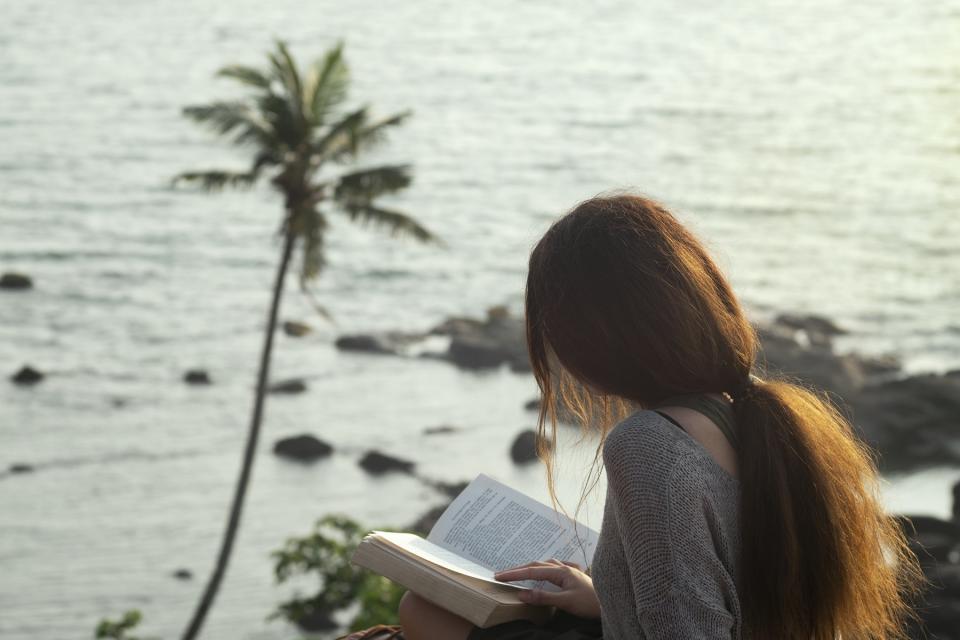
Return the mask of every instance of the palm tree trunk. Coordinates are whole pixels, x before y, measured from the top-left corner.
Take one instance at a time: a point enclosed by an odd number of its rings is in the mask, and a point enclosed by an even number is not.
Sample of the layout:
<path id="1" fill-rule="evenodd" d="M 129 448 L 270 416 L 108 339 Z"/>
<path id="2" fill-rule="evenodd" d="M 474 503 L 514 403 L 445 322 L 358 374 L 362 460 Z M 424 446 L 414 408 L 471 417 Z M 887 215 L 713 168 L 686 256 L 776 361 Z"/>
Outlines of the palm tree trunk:
<path id="1" fill-rule="evenodd" d="M 243 506 L 250 478 L 262 420 L 265 401 L 273 342 L 285 277 L 295 243 L 295 235 L 291 230 L 286 229 L 281 259 L 277 269 L 272 298 L 260 362 L 253 410 L 243 460 L 234 495 L 233 500 L 216 565 L 188 627 L 182 636 L 182 640 L 193 640 L 197 636 L 214 601 L 226 571 L 240 521 Z"/>

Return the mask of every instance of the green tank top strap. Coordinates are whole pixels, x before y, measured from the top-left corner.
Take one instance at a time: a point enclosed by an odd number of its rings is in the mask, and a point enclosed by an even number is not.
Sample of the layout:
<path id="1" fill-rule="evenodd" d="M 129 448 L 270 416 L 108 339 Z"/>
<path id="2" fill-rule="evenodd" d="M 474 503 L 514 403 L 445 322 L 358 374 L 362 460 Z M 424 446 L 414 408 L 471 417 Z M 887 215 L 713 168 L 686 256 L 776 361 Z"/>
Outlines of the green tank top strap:
<path id="1" fill-rule="evenodd" d="M 734 449 L 738 448 L 738 438 L 732 405 L 727 401 L 718 399 L 706 394 L 684 394 L 670 397 L 659 403 L 658 407 L 675 406 L 686 408 L 699 412 L 714 422 Z"/>

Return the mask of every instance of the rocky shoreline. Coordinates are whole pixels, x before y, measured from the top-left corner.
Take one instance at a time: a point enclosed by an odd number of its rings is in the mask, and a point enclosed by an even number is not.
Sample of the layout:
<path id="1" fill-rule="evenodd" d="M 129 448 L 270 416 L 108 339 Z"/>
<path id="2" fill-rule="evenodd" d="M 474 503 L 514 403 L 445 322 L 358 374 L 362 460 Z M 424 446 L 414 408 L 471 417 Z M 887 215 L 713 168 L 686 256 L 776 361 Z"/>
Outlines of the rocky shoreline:
<path id="1" fill-rule="evenodd" d="M 847 333 L 828 319 L 813 315 L 781 314 L 770 322 L 757 325 L 762 351 L 758 359 L 763 365 L 758 374 L 762 376 L 785 376 L 807 386 L 825 391 L 846 414 L 866 442 L 877 451 L 882 469 L 891 472 L 913 470 L 928 466 L 960 463 L 960 378 L 960 369 L 941 374 L 906 375 L 895 356 L 869 357 L 853 353 L 837 353 L 833 337 Z M 504 307 L 493 307 L 483 319 L 454 317 L 422 333 L 391 332 L 342 335 L 336 342 L 337 349 L 350 352 L 443 360 L 465 370 L 480 370 L 506 366 L 517 372 L 529 372 L 522 319 L 509 314 Z"/>

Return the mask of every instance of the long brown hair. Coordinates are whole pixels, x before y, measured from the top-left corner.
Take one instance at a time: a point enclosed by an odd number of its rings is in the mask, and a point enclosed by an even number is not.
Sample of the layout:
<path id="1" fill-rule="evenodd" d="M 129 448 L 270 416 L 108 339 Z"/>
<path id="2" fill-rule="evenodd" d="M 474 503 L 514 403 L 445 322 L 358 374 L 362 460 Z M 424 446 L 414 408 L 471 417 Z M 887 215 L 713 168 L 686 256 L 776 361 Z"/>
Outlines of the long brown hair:
<path id="1" fill-rule="evenodd" d="M 584 429 L 600 432 L 601 438 L 631 408 L 654 407 L 670 396 L 688 393 L 735 393 L 734 412 L 739 431 L 738 458 L 742 547 L 738 580 L 745 638 L 796 640 L 875 640 L 904 637 L 903 624 L 918 570 L 899 528 L 885 515 L 878 493 L 878 475 L 872 456 L 856 437 L 851 426 L 824 395 L 774 377 L 748 387 L 746 381 L 757 365 L 758 340 L 732 289 L 701 243 L 660 204 L 632 194 L 588 199 L 552 225 L 531 253 L 526 294 L 526 324 L 529 355 L 542 396 L 539 426 L 541 442 L 555 442 L 558 404 L 578 416 Z M 552 447 L 541 448 L 553 494 Z"/>

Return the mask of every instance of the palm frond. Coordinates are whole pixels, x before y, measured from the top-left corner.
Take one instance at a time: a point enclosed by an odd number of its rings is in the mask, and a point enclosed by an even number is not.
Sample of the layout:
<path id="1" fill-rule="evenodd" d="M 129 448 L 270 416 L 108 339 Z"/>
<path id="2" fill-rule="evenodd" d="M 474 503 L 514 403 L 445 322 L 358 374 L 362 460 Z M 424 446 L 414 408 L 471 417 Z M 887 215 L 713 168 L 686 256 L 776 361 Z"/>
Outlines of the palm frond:
<path id="1" fill-rule="evenodd" d="M 233 141 L 237 144 L 255 143 L 265 147 L 271 147 L 274 142 L 274 136 L 267 123 L 262 120 L 255 111 L 242 101 L 220 101 L 205 105 L 197 105 L 185 107 L 182 112 L 186 117 L 210 127 L 217 133 L 221 135 L 233 135 Z"/>
<path id="2" fill-rule="evenodd" d="M 230 78 L 252 87 L 265 90 L 270 90 L 272 82 L 268 75 L 257 69 L 252 67 L 241 65 L 232 65 L 221 68 L 216 75 L 223 77 Z"/>
<path id="3" fill-rule="evenodd" d="M 365 169 L 345 174 L 339 177 L 333 187 L 333 198 L 345 206 L 370 204 L 375 198 L 382 195 L 396 192 L 408 186 L 412 181 L 411 169 L 409 165 L 389 165 Z"/>
<path id="4" fill-rule="evenodd" d="M 182 182 L 198 185 L 203 191 L 217 192 L 227 188 L 248 188 L 254 184 L 259 176 L 259 171 L 239 172 L 216 170 L 185 172 L 176 176 L 173 181 L 174 186 Z"/>
<path id="5" fill-rule="evenodd" d="M 336 145 L 331 145 L 326 155 L 335 162 L 345 162 L 353 160 L 362 151 L 369 150 L 385 140 L 389 129 L 403 123 L 411 115 L 411 111 L 405 111 L 371 124 L 363 124 L 348 131 L 350 137 Z"/>
<path id="6" fill-rule="evenodd" d="M 284 88 L 289 110 L 294 117 L 299 129 L 304 130 L 308 127 L 304 110 L 305 105 L 303 86 L 300 73 L 294 60 L 285 42 L 277 40 L 276 51 L 268 55 L 274 74 Z"/>
<path id="7" fill-rule="evenodd" d="M 328 129 L 312 146 L 313 152 L 322 161 L 327 159 L 332 155 L 347 149 L 354 155 L 357 150 L 353 147 L 357 138 L 356 131 L 363 128 L 368 118 L 368 107 L 363 107 L 345 115 Z"/>
<path id="8" fill-rule="evenodd" d="M 278 154 L 272 150 L 263 150 L 255 155 L 249 173 L 255 174 L 258 178 L 262 171 L 262 170 L 269 166 L 280 164 L 282 161 Z"/>
<path id="9" fill-rule="evenodd" d="M 343 57 L 343 44 L 341 41 L 312 66 L 309 73 L 304 95 L 306 100 L 305 109 L 310 115 L 315 126 L 322 125 L 326 120 L 331 110 L 343 103 L 347 96 L 349 81 L 349 69 Z"/>
<path id="10" fill-rule="evenodd" d="M 344 205 L 342 209 L 349 219 L 360 224 L 382 229 L 388 232 L 391 236 L 396 237 L 406 236 L 422 242 L 441 244 L 439 238 L 411 217 L 400 212 L 369 204 L 363 205 Z"/>
<path id="11" fill-rule="evenodd" d="M 284 97 L 271 92 L 257 97 L 256 102 L 258 110 L 262 118 L 267 122 L 276 140 L 289 148 L 297 147 L 302 142 L 302 127 L 297 115 L 291 109 L 290 102 Z"/>

